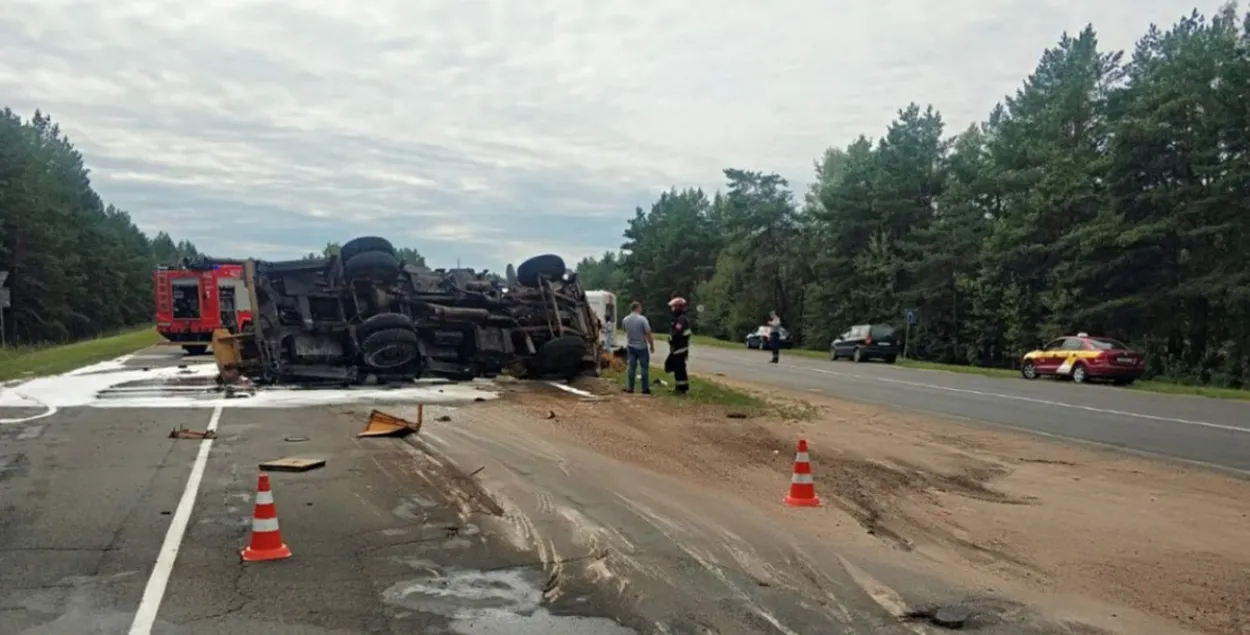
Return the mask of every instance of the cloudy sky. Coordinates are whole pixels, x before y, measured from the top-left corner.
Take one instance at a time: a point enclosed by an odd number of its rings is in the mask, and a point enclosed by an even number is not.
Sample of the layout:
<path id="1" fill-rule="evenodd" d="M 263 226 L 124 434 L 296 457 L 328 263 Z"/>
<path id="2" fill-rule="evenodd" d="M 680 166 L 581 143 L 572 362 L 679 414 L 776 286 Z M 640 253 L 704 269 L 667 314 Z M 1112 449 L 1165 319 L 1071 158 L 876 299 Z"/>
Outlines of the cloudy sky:
<path id="1" fill-rule="evenodd" d="M 145 231 L 167 230 L 213 254 L 289 258 L 359 234 L 380 234 L 421 251 L 437 266 L 462 264 L 497 270 L 535 253 L 557 252 L 571 261 L 619 246 L 625 220 L 670 185 L 717 187 L 722 166 L 778 171 L 800 187 L 810 179 L 812 161 L 829 145 L 843 145 L 859 134 L 879 135 L 899 108 L 912 100 L 937 106 L 954 131 L 982 118 L 1002 95 L 1013 91 L 1062 32 L 1093 22 L 1106 46 L 1128 48 L 1152 21 L 1167 25 L 1194 7 L 1193 0 L 584 0 L 91 0 L 0 0 L 0 102 L 28 116 L 38 107 L 53 115 L 85 155 L 103 198 L 130 211 Z M 1205 13 L 1219 4 L 1198 2 Z"/>

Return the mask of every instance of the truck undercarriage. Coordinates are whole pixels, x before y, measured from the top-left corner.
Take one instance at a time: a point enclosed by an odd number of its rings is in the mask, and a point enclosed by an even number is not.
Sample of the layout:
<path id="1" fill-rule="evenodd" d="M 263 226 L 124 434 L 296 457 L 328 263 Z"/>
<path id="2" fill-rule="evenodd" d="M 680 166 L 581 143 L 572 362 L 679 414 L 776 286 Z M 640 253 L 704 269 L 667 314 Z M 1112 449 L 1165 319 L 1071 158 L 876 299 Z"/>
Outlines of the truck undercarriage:
<path id="1" fill-rule="evenodd" d="M 568 272 L 562 258 L 548 254 L 529 259 L 517 269 L 517 283 L 511 287 L 471 269 L 436 269 L 400 262 L 392 245 L 381 237 L 361 237 L 346 243 L 336 257 L 289 261 L 246 261 L 244 279 L 254 307 L 252 323 L 236 336 L 223 331 L 214 335 L 213 348 L 224 382 L 246 377 L 258 384 L 295 383 L 345 384 L 405 381 L 428 376 L 462 380 L 508 374 L 520 377 L 567 377 L 598 372 L 602 357 L 598 322 L 574 273 Z"/>

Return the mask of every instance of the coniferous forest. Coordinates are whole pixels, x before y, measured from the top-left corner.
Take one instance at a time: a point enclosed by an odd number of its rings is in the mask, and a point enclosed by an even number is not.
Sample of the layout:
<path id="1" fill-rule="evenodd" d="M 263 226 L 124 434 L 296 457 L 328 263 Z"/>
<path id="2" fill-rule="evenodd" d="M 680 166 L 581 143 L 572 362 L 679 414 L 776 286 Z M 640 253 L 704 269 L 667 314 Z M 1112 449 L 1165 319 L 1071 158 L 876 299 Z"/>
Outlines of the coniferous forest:
<path id="1" fill-rule="evenodd" d="M 814 182 L 806 192 L 794 192 L 784 177 L 765 171 L 726 169 L 723 190 L 673 189 L 629 219 L 621 251 L 582 261 L 577 268 L 588 288 L 605 288 L 644 303 L 657 328 L 666 328 L 663 305 L 676 293 L 704 306 L 695 332 L 738 342 L 776 309 L 800 346 L 825 351 L 833 337 L 855 323 L 902 323 L 905 309 L 916 308 L 919 318 L 911 337 L 911 356 L 935 362 L 1013 367 L 1021 354 L 1056 336 L 1082 331 L 1119 338 L 1150 356 L 1148 376 L 1189 383 L 1250 388 L 1250 18 L 1231 4 L 1210 18 L 1195 12 L 1168 28 L 1151 28 L 1129 52 L 1101 49 L 1093 25 L 1046 50 L 1032 74 L 975 126 L 951 131 L 934 108 L 908 104 L 884 132 L 829 149 L 815 161 Z"/>
<path id="2" fill-rule="evenodd" d="M 156 264 L 175 264 L 182 258 L 197 256 L 195 246 L 187 241 L 176 243 L 164 231 L 151 239 L 136 227 L 127 212 L 105 204 L 92 188 L 82 156 L 48 115 L 37 112 L 27 121 L 6 107 L 0 113 L 0 269 L 10 274 L 5 285 L 11 292 L 11 308 L 5 312 L 4 326 L 7 344 L 21 346 L 78 340 L 153 321 L 153 270 Z"/>

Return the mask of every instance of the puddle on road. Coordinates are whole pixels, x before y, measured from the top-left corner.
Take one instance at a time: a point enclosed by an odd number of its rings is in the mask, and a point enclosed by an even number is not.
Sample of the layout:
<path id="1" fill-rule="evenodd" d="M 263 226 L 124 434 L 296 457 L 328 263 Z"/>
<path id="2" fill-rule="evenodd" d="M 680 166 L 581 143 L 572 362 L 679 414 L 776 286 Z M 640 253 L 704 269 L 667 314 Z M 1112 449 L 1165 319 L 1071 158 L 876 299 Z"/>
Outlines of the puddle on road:
<path id="1" fill-rule="evenodd" d="M 547 577 L 541 570 L 521 568 L 491 571 L 441 569 L 434 564 L 411 561 L 410 566 L 428 571 L 428 576 L 396 583 L 382 593 L 383 601 L 395 607 L 446 617 L 451 630 L 459 635 L 637 635 L 635 631 L 604 617 L 568 616 L 553 615 L 543 605 L 542 587 Z"/>
<path id="2" fill-rule="evenodd" d="M 421 382 L 404 386 L 332 388 L 267 387 L 252 392 L 238 391 L 235 397 L 228 397 L 216 387 L 217 368 L 213 363 L 187 364 L 182 367 L 137 368 L 124 365 L 124 358 L 98 364 L 60 375 L 33 379 L 19 384 L 0 387 L 0 408 L 41 409 L 43 414 L 3 421 L 13 423 L 46 416 L 63 407 L 134 408 L 210 408 L 218 406 L 237 408 L 284 408 L 363 403 L 457 403 L 498 398 L 490 382 L 452 383 Z"/>

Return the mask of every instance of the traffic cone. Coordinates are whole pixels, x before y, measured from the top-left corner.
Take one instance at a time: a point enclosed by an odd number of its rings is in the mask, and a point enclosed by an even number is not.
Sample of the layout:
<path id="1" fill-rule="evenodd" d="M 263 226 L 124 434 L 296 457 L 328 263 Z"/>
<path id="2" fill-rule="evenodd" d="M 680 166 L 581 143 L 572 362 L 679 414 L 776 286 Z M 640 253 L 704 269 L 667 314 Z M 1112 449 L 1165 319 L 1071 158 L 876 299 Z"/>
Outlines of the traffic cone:
<path id="1" fill-rule="evenodd" d="M 789 493 L 785 498 L 786 505 L 801 507 L 816 507 L 821 506 L 821 499 L 816 495 L 806 440 L 800 439 L 798 443 Z"/>
<path id="2" fill-rule="evenodd" d="M 252 528 L 249 546 L 241 552 L 242 559 L 246 562 L 268 561 L 288 558 L 293 555 L 281 537 L 273 496 L 270 487 L 269 476 L 265 473 L 260 473 L 252 523 Z"/>

